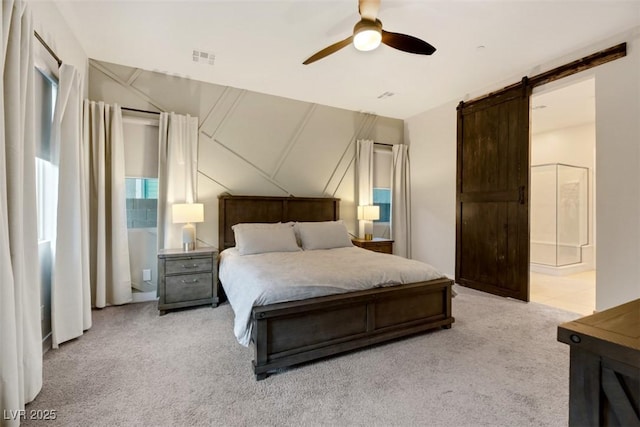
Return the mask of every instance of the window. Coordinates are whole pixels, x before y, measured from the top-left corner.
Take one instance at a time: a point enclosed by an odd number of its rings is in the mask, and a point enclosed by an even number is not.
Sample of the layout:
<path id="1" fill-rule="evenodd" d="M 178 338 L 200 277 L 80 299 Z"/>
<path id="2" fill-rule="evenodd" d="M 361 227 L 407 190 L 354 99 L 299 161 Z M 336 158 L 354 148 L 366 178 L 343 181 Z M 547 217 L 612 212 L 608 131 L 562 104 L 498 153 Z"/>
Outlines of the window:
<path id="1" fill-rule="evenodd" d="M 390 222 L 391 206 L 391 189 L 387 188 L 373 188 L 373 204 L 380 207 L 380 215 L 379 219 L 373 222 L 386 223 Z"/>
<path id="2" fill-rule="evenodd" d="M 126 196 L 127 224 L 128 228 L 155 228 L 157 225 L 157 218 L 158 178 L 126 178 L 125 182 L 126 188 Z"/>
<path id="3" fill-rule="evenodd" d="M 154 178 L 126 178 L 126 195 L 127 199 L 158 199 L 158 180 Z"/>
<path id="4" fill-rule="evenodd" d="M 373 233 L 374 237 L 383 238 L 390 238 L 391 204 L 391 194 L 392 150 L 391 145 L 379 144 L 374 144 L 373 159 L 373 204 L 379 206 L 380 212 L 379 219 L 374 221 Z"/>
<path id="5" fill-rule="evenodd" d="M 38 233 L 38 241 L 51 240 L 55 234 L 57 202 L 57 190 L 58 168 L 52 161 L 51 138 L 52 125 L 57 93 L 57 78 L 37 67 L 34 76 L 35 102 L 36 157 L 35 161 Z"/>

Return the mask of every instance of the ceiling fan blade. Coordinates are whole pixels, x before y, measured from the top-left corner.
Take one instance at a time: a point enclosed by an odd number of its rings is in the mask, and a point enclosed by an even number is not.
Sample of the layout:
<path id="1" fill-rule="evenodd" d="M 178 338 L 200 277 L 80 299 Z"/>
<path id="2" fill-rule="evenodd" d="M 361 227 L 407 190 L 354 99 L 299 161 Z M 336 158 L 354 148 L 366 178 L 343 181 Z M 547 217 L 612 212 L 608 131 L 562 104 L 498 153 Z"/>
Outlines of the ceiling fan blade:
<path id="1" fill-rule="evenodd" d="M 415 37 L 403 34 L 390 32 L 382 30 L 382 43 L 383 43 L 393 48 L 406 52 L 424 55 L 432 55 L 436 50 L 436 48 L 424 41 Z"/>
<path id="2" fill-rule="evenodd" d="M 353 36 L 350 36 L 345 39 L 329 46 L 321 50 L 313 55 L 303 62 L 304 65 L 307 65 L 325 57 L 339 50 L 348 45 L 352 43 Z"/>
<path id="3" fill-rule="evenodd" d="M 380 7 L 380 0 L 359 0 L 359 12 L 362 18 L 374 21 L 377 19 L 377 15 Z"/>

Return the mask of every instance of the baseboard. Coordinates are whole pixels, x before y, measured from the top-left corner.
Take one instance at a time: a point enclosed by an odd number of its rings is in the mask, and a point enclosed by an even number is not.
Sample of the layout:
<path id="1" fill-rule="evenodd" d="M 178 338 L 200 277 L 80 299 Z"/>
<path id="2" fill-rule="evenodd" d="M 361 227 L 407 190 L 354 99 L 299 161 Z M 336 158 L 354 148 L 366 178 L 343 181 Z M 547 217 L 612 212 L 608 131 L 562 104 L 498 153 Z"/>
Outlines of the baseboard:
<path id="1" fill-rule="evenodd" d="M 149 281 L 144 281 L 141 283 L 137 283 L 133 281 L 132 280 L 131 286 L 133 291 L 134 290 L 140 292 L 155 292 L 157 288 L 157 284 Z"/>
<path id="2" fill-rule="evenodd" d="M 562 276 L 579 273 L 592 270 L 594 269 L 593 266 L 587 263 L 580 263 L 563 266 L 558 266 L 558 267 L 539 264 L 534 263 L 530 263 L 530 270 L 531 272 L 555 276 Z"/>
<path id="3" fill-rule="evenodd" d="M 42 343 L 42 354 L 44 355 L 48 350 L 52 348 L 52 333 L 50 332 L 43 338 Z"/>
<path id="4" fill-rule="evenodd" d="M 132 303 L 137 303 L 142 302 L 153 301 L 158 299 L 156 290 L 148 292 L 133 292 L 132 295 Z"/>

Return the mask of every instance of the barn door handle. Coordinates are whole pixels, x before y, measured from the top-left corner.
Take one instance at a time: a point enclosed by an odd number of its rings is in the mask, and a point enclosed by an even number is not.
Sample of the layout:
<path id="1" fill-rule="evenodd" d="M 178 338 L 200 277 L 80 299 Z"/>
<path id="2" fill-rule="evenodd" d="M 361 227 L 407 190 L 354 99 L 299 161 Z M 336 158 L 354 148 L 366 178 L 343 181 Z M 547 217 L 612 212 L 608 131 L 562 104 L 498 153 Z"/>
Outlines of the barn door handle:
<path id="1" fill-rule="evenodd" d="M 524 205 L 525 203 L 525 186 L 520 186 L 519 189 L 518 199 L 519 203 L 520 204 Z"/>

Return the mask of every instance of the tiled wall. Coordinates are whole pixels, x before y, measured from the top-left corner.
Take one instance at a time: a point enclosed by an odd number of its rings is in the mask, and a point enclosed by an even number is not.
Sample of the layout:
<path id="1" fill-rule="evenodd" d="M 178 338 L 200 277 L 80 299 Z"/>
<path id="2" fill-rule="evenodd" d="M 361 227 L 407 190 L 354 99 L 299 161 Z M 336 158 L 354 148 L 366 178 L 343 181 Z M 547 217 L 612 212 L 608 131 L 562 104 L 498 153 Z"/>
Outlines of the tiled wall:
<path id="1" fill-rule="evenodd" d="M 148 228 L 152 227 L 155 228 L 157 224 L 157 199 L 126 199 L 127 219 L 127 228 Z"/>

